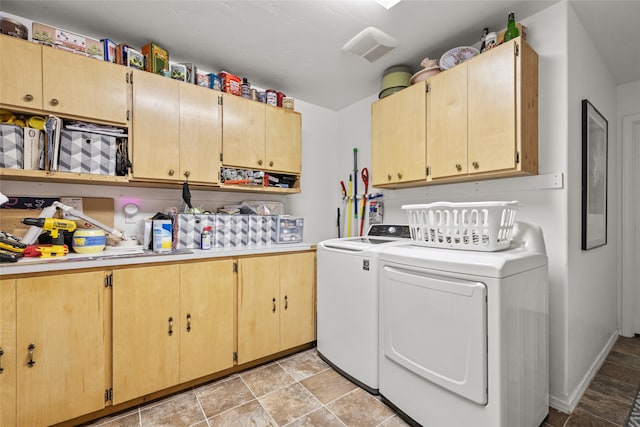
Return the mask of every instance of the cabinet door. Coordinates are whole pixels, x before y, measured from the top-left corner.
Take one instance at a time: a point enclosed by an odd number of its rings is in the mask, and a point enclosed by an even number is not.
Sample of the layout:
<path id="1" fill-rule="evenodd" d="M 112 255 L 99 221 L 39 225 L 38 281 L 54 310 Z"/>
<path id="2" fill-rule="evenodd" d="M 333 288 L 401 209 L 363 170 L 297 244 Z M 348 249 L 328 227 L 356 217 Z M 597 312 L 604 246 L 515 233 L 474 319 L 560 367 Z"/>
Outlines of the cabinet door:
<path id="1" fill-rule="evenodd" d="M 12 106 L 38 109 L 42 109 L 42 46 L 37 44 L 0 34 L 0 103 Z"/>
<path id="2" fill-rule="evenodd" d="M 290 254 L 280 256 L 280 304 L 281 308 L 280 323 L 280 343 L 281 351 L 313 341 L 315 337 L 315 253 L 307 252 L 308 253 Z"/>
<path id="3" fill-rule="evenodd" d="M 51 112 L 116 123 L 127 124 L 127 82 L 126 78 L 127 68 L 117 65 L 52 48 L 44 46 L 42 50 L 42 65 L 43 108 Z"/>
<path id="4" fill-rule="evenodd" d="M 467 63 L 462 63 L 447 71 L 433 76 L 429 81 L 427 135 L 427 156 L 431 179 L 467 174 Z"/>
<path id="5" fill-rule="evenodd" d="M 514 47 L 516 40 L 512 40 L 498 47 L 488 51 L 468 62 L 468 136 L 468 157 L 470 174 L 511 169 L 515 168 L 516 142 L 516 76 Z"/>
<path id="6" fill-rule="evenodd" d="M 232 260 L 222 260 L 180 264 L 180 382 L 186 382 L 233 366 L 234 336 L 234 297 L 235 279 Z"/>
<path id="7" fill-rule="evenodd" d="M 238 365 L 278 352 L 280 350 L 279 327 L 279 319 L 281 307 L 278 303 L 279 295 L 279 266 L 278 257 L 267 256 L 263 257 L 239 259 L 238 298 Z"/>
<path id="8" fill-rule="evenodd" d="M 179 376 L 179 266 L 175 265 L 156 266 L 116 270 L 113 274 L 113 405 L 117 404 L 178 384 Z"/>
<path id="9" fill-rule="evenodd" d="M 180 84 L 180 147 L 179 151 L 180 177 L 185 177 L 191 181 L 205 183 L 217 183 L 219 174 L 222 133 L 222 111 L 219 101 L 220 93 L 196 85 Z"/>
<path id="10" fill-rule="evenodd" d="M 270 170 L 295 174 L 299 174 L 301 170 L 301 115 L 297 112 L 281 108 L 266 105 L 266 163 L 265 168 Z"/>
<path id="11" fill-rule="evenodd" d="M 17 425 L 16 420 L 16 307 L 15 280 L 11 279 L 0 280 L 0 425 L 9 427 Z"/>
<path id="12" fill-rule="evenodd" d="M 133 136 L 130 140 L 133 154 L 132 158 L 134 178 L 141 178 L 167 180 L 183 180 L 180 175 L 179 136 L 179 103 L 180 97 L 178 81 L 143 71 L 134 70 L 133 77 L 133 119 L 132 124 Z"/>
<path id="13" fill-rule="evenodd" d="M 266 168 L 265 147 L 265 104 L 224 93 L 223 98 L 223 166 L 243 167 L 253 169 Z"/>
<path id="14" fill-rule="evenodd" d="M 425 86 L 426 82 L 421 82 L 398 92 L 373 104 L 372 109 L 372 185 L 399 184 L 415 181 L 424 181 L 426 177 L 426 130 L 427 106 Z"/>
<path id="15" fill-rule="evenodd" d="M 17 376 L 17 426 L 50 425 L 104 408 L 105 378 L 105 350 L 107 338 L 105 323 L 104 272 L 93 272 L 65 274 L 18 279 L 16 288 L 18 369 Z"/>

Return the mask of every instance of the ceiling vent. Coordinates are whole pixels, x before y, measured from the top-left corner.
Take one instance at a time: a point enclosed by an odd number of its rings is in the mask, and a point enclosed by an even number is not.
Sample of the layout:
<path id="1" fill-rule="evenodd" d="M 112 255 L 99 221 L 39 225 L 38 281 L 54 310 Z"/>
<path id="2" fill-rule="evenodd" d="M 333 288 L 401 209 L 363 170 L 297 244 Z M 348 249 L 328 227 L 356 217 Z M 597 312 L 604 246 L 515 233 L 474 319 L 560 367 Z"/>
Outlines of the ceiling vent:
<path id="1" fill-rule="evenodd" d="M 367 27 L 343 46 L 341 50 L 353 53 L 366 59 L 370 62 L 374 62 L 398 46 L 399 44 L 395 39 L 378 29 L 373 27 Z"/>

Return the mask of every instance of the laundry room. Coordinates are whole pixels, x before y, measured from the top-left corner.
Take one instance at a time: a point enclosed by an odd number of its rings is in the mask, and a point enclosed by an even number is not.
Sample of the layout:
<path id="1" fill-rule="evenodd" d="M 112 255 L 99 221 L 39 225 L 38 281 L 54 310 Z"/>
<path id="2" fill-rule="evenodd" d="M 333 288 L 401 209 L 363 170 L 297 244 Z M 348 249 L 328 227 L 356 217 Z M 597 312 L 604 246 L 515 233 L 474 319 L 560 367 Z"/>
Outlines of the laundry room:
<path id="1" fill-rule="evenodd" d="M 314 1 L 96 2 L 6 0 L 0 4 L 0 118 L 1 122 L 0 209 L 0 425 L 241 425 L 471 425 L 587 425 L 598 422 L 624 426 L 639 422 L 640 330 L 639 211 L 640 60 L 623 45 L 639 41 L 632 22 L 640 2 L 560 1 L 459 2 L 402 0 L 391 6 L 374 1 Z M 429 229 L 428 222 L 465 217 L 508 222 L 499 242 L 494 231 L 468 231 L 449 225 Z M 97 141 L 110 147 L 90 153 Z M 28 144 L 29 128 L 39 133 Z"/>

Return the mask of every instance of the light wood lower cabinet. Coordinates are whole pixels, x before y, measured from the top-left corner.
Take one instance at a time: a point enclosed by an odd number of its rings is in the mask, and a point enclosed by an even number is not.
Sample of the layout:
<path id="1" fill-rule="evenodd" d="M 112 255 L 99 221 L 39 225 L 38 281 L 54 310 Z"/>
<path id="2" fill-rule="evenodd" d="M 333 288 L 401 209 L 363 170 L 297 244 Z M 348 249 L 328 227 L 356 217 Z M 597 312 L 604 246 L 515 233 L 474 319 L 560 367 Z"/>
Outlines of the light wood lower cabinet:
<path id="1" fill-rule="evenodd" d="M 113 403 L 117 404 L 229 368 L 233 366 L 234 326 L 233 316 L 235 275 L 232 260 L 218 260 L 169 265 L 131 268 L 114 271 L 113 280 Z"/>
<path id="2" fill-rule="evenodd" d="M 16 294 L 17 410 L 16 426 L 41 426 L 53 424 L 105 408 L 106 372 L 107 366 L 105 361 L 108 336 L 105 332 L 105 293 L 110 292 L 104 285 L 105 272 L 98 271 L 16 279 Z"/>
<path id="3" fill-rule="evenodd" d="M 118 404 L 178 384 L 179 378 L 179 265 L 164 265 L 116 270 L 113 274 L 113 403 Z"/>
<path id="4" fill-rule="evenodd" d="M 16 348 L 16 313 L 15 308 L 16 296 L 15 279 L 5 279 L 0 281 L 0 426 L 16 426 Z"/>
<path id="5" fill-rule="evenodd" d="M 313 341 L 315 337 L 315 256 L 313 252 L 239 259 L 238 296 L 238 365 L 284 350 Z"/>

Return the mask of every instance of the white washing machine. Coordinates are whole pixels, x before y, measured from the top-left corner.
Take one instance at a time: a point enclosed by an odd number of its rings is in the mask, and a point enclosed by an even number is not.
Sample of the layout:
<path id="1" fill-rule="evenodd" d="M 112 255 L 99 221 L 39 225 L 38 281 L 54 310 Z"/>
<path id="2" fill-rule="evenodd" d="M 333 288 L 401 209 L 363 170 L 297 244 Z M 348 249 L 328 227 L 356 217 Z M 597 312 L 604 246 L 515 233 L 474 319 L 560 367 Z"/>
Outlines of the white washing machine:
<path id="1" fill-rule="evenodd" d="M 371 393 L 378 394 L 379 340 L 378 324 L 378 272 L 377 259 L 380 250 L 384 247 L 410 242 L 410 231 L 408 225 L 389 225 L 379 224 L 371 226 L 366 237 L 339 238 L 327 240 L 318 244 L 317 255 L 317 349 L 321 358 L 346 377 Z"/>
<path id="2" fill-rule="evenodd" d="M 515 247 L 500 252 L 478 252 L 430 248 L 409 244 L 384 248 L 379 255 L 380 281 L 380 395 L 412 422 L 425 426 L 486 427 L 538 427 L 548 413 L 548 285 L 547 258 L 541 230 L 531 224 L 516 223 L 514 231 Z"/>

